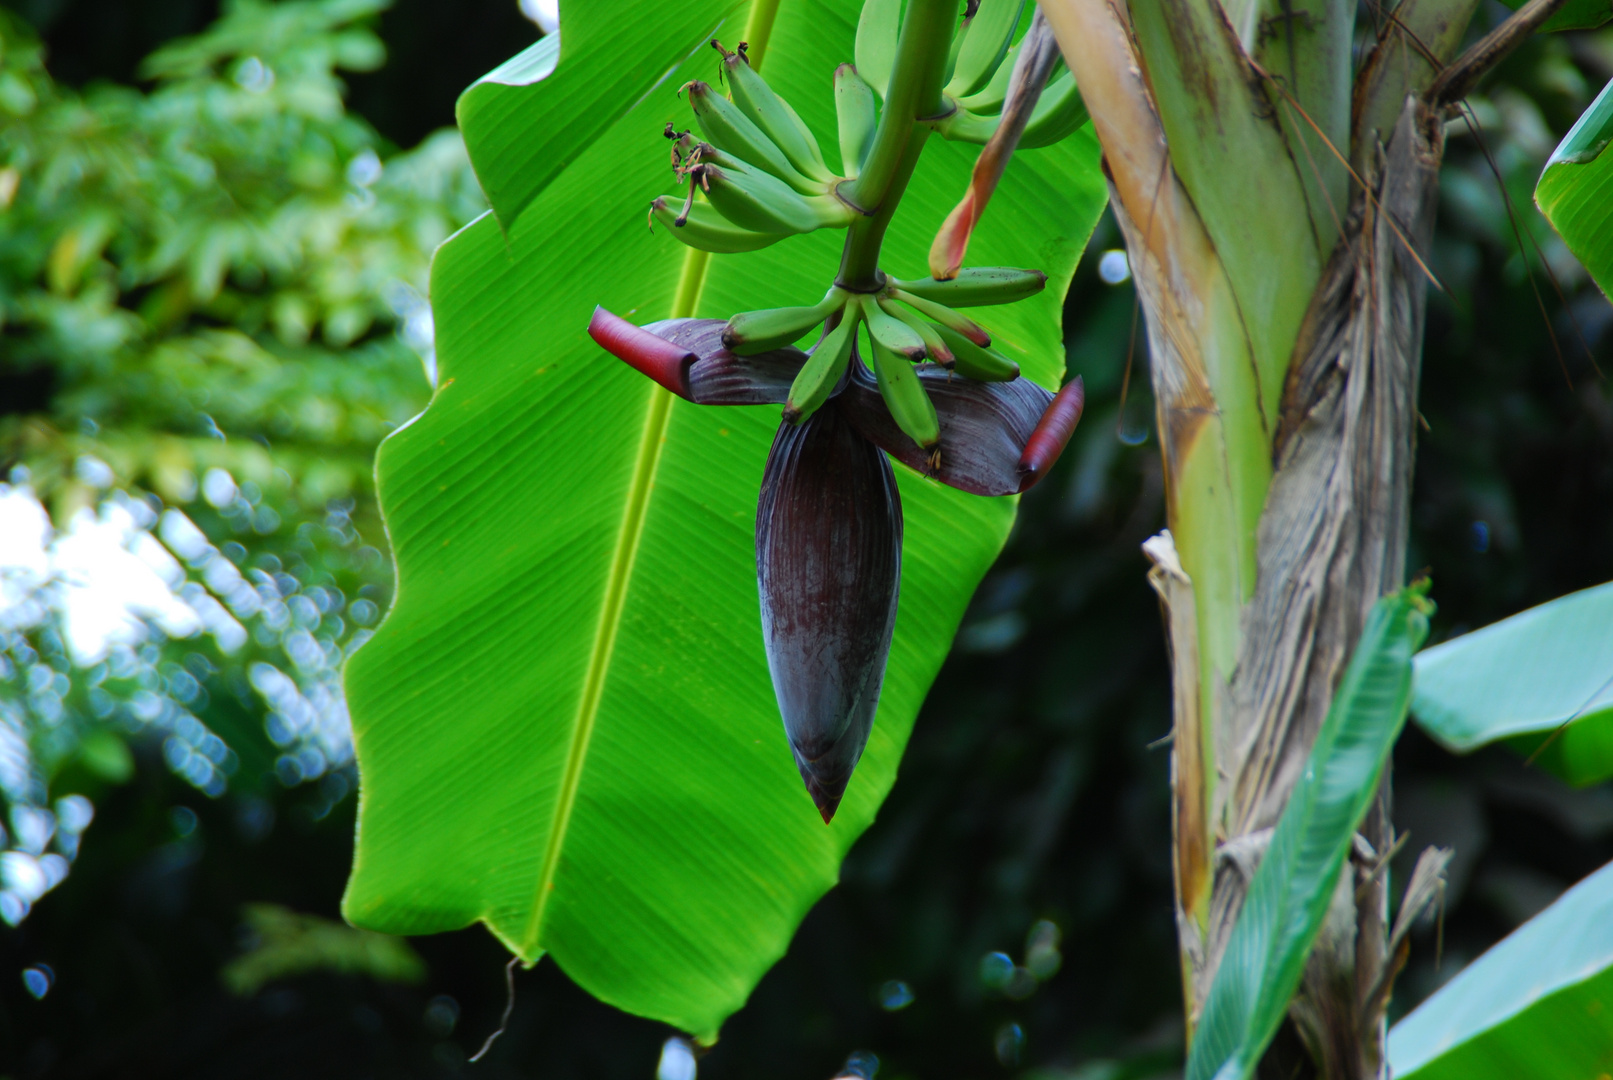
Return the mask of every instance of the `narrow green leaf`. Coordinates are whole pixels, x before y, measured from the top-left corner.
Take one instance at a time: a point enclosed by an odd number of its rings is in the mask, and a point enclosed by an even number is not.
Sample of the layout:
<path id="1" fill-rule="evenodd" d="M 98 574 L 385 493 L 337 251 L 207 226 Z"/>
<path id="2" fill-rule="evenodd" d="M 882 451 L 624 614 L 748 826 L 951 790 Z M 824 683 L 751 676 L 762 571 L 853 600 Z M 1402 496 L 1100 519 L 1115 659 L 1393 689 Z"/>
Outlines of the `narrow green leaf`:
<path id="1" fill-rule="evenodd" d="M 1453 753 L 1466 753 L 1494 742 L 1506 741 L 1528 755 L 1539 751 L 1538 763 L 1577 786 L 1613 777 L 1613 587 L 1612 583 L 1565 596 L 1429 649 L 1416 658 L 1416 689 L 1411 709 L 1420 727 Z"/>
<path id="2" fill-rule="evenodd" d="M 577 8 L 597 24 L 637 23 L 623 49 L 572 56 L 573 22 L 556 71 L 498 109 L 463 111 L 484 174 L 518 178 L 543 140 L 549 177 L 511 219 L 481 218 L 439 249 L 431 281 L 442 381 L 429 410 L 382 445 L 377 480 L 399 566 L 398 602 L 377 635 L 348 665 L 347 686 L 362 780 L 358 848 L 343 911 L 354 923 L 396 934 L 429 933 L 481 921 L 528 961 L 548 951 L 573 979 L 604 1001 L 710 1039 L 784 950 L 804 913 L 835 882 L 840 861 L 888 792 L 915 713 L 945 654 L 969 596 L 1008 535 L 1015 503 L 963 495 L 898 467 L 906 526 L 900 608 L 880 709 L 867 751 L 832 827 L 823 825 L 797 774 L 779 717 L 762 646 L 753 539 L 758 484 L 780 413 L 776 407 L 704 408 L 671 398 L 590 342 L 584 330 L 595 303 L 643 323 L 669 315 L 690 259 L 667 229 L 646 230 L 644 208 L 673 187 L 661 128 L 691 118 L 675 90 L 687 78 L 709 76 L 716 53 L 700 48 L 663 77 L 662 41 L 685 23 L 683 9 L 601 0 Z M 1106 196 L 1095 140 L 1086 132 L 1016 162 L 975 252 L 983 263 L 1042 267 L 1051 277 L 1043 295 L 984 314 L 997 344 L 1043 385 L 1058 386 L 1062 369 L 1060 300 Z M 784 0 L 762 70 L 821 139 L 834 128 L 832 71 L 853 52 L 856 0 Z M 702 317 L 816 301 L 835 275 L 841 233 L 825 230 L 756 252 L 711 257 L 696 310 Z M 933 139 L 887 235 L 885 267 L 898 276 L 923 276 L 930 239 L 970 176 L 972 153 Z M 559 104 L 579 112 L 554 136 L 513 131 Z"/>
<path id="3" fill-rule="evenodd" d="M 1613 81 L 1609 83 L 1571 129 L 1550 157 L 1535 190 L 1535 202 L 1606 295 L 1613 295 L 1613 155 L 1602 153 L 1613 139 Z"/>
<path id="4" fill-rule="evenodd" d="M 1582 1077 L 1590 1080 L 1613 1073 L 1613 867 L 1611 863 L 1576 885 L 1546 909 L 1474 961 L 1392 1029 L 1389 1036 L 1389 1063 L 1395 1080 L 1556 1080 Z"/>
<path id="5" fill-rule="evenodd" d="M 1286 1011 L 1328 907 L 1355 832 L 1377 790 L 1384 765 L 1404 722 L 1412 684 L 1412 656 L 1427 634 L 1426 585 L 1414 585 L 1375 604 L 1294 791 L 1255 874 L 1213 982 L 1192 1044 L 1187 1080 L 1249 1080 Z"/>

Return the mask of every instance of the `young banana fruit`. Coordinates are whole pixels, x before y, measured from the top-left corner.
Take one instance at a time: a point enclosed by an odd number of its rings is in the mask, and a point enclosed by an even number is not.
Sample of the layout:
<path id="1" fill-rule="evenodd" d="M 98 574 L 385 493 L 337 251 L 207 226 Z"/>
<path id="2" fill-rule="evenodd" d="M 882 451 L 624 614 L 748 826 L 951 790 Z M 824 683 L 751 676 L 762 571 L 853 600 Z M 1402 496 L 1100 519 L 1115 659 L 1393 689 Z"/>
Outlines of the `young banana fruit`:
<path id="1" fill-rule="evenodd" d="M 673 237 L 690 246 L 720 254 L 756 250 L 780 238 L 824 228 L 847 228 L 862 212 L 840 198 L 836 190 L 842 180 L 857 176 L 871 148 L 879 120 L 874 92 L 851 65 L 842 65 L 834 76 L 842 175 L 836 175 L 828 166 L 816 137 L 791 105 L 777 94 L 751 65 L 744 42 L 732 53 L 715 40 L 711 43 L 722 55 L 722 75 L 731 95 L 726 97 L 709 83 L 694 79 L 679 90 L 687 95 L 703 141 L 667 125 L 674 174 L 689 187 L 680 212 L 672 214 L 673 197 L 663 197 L 652 202 L 650 219 L 671 225 Z"/>
<path id="2" fill-rule="evenodd" d="M 815 137 L 792 107 L 774 92 L 762 77 L 751 66 L 743 45 L 737 52 L 728 52 L 714 39 L 711 44 L 723 55 L 723 67 L 727 77 L 733 104 L 782 154 L 793 168 L 805 176 L 822 183 L 829 183 L 837 179 L 827 168 Z"/>
<path id="3" fill-rule="evenodd" d="M 1025 20 L 1026 0 L 982 0 L 957 30 L 952 43 L 942 101 L 949 107 L 935 122 L 935 131 L 950 140 L 984 144 L 997 129 L 1018 51 L 1014 40 Z M 870 0 L 863 6 L 854 50 L 858 69 L 882 98 L 891 73 L 898 39 L 900 0 Z M 1068 71 L 1050 77 L 1017 145 L 1026 149 L 1050 145 L 1077 131 L 1088 120 L 1087 111 Z"/>
<path id="4" fill-rule="evenodd" d="M 740 313 L 730 318 L 721 336 L 724 346 L 737 355 L 751 355 L 792 344 L 844 306 L 850 294 L 838 287 L 832 287 L 817 305 L 779 308 Z"/>
<path id="5" fill-rule="evenodd" d="M 1045 285 L 1045 274 L 1011 268 L 972 268 L 951 281 L 889 279 L 876 294 L 856 294 L 834 285 L 817 304 L 743 312 L 731 317 L 721 331 L 722 346 L 736 356 L 752 356 L 790 346 L 821 325 L 824 333 L 793 383 L 783 414 L 790 422 L 799 424 L 839 390 L 855 351 L 859 328 L 865 328 L 877 385 L 899 427 L 923 448 L 934 444 L 933 411 L 925 405 L 922 383 L 904 373 L 904 369 L 927 360 L 961 377 L 979 382 L 1010 382 L 1020 377 L 1017 363 L 991 347 L 991 337 L 982 327 L 935 297 L 969 305 L 1010 302 L 1038 291 Z M 661 200 L 658 215 L 670 213 Z"/>

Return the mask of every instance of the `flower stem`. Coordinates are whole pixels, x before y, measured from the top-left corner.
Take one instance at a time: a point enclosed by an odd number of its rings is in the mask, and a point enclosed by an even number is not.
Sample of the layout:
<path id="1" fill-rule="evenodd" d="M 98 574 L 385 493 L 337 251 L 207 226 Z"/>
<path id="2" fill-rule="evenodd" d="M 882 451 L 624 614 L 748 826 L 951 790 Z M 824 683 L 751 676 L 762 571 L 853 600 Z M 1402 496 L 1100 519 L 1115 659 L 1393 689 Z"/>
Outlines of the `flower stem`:
<path id="1" fill-rule="evenodd" d="M 895 60 L 873 145 L 858 177 L 841 186 L 840 197 L 871 215 L 855 222 L 849 230 L 838 283 L 855 291 L 866 291 L 879 286 L 877 265 L 880 243 L 915 166 L 930 127 L 923 122 L 941 111 L 943 76 L 958 13 L 957 0 L 909 0 L 902 22 Z"/>
<path id="2" fill-rule="evenodd" d="M 850 226 L 836 283 L 849 291 L 858 292 L 874 291 L 884 284 L 878 270 L 878 258 L 883 238 L 900 200 L 901 195 L 912 175 L 931 129 L 927 124 L 915 124 L 891 179 L 887 197 L 873 216 L 859 218 Z"/>

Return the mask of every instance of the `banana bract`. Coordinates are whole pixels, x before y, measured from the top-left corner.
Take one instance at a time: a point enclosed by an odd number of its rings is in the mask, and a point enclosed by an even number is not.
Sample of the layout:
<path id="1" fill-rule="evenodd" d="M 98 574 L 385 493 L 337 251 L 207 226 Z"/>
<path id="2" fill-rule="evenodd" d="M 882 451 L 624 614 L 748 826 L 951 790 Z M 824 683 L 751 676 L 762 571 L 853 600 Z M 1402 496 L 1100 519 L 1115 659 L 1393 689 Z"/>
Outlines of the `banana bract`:
<path id="1" fill-rule="evenodd" d="M 826 824 L 832 819 L 868 738 L 874 718 L 897 611 L 901 559 L 902 511 L 889 462 L 831 402 L 800 425 L 780 424 L 761 481 L 756 526 L 756 556 L 762 627 L 769 667 L 788 738 L 804 783 Z"/>
<path id="2" fill-rule="evenodd" d="M 855 342 L 861 314 L 872 303 L 854 295 L 830 317 L 837 322 L 809 353 L 787 345 L 741 356 L 724 343 L 731 323 L 713 319 L 675 319 L 637 326 L 601 308 L 595 311 L 588 332 L 604 349 L 678 396 L 701 405 L 799 404 L 796 388 L 812 372 L 814 405 L 782 421 L 762 477 L 756 536 L 758 579 L 766 649 L 781 714 L 804 782 L 826 823 L 832 818 L 867 740 L 879 695 L 899 592 L 901 505 L 885 454 L 937 481 L 977 495 L 1002 496 L 1026 490 L 1052 468 L 1079 419 L 1084 395 L 1078 378 L 1055 395 L 1027 380 L 977 381 L 931 363 L 913 364 L 893 354 L 883 359 L 909 383 L 894 402 L 889 394 L 890 368 L 882 379 L 865 366 Z"/>

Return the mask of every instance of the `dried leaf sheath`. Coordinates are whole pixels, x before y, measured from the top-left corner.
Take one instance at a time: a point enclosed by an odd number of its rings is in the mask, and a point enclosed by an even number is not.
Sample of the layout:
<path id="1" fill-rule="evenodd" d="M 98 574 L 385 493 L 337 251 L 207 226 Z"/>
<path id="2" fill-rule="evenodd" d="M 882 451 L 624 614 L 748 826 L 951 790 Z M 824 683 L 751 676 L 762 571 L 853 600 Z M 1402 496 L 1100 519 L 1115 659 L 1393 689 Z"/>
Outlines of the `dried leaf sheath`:
<path id="1" fill-rule="evenodd" d="M 847 420 L 837 402 L 830 401 L 801 426 L 782 423 L 775 438 L 761 485 L 756 532 L 757 568 L 764 642 L 781 714 L 802 778 L 826 823 L 832 819 L 866 743 L 875 714 L 897 610 L 903 518 L 893 472 L 884 455 Z"/>

